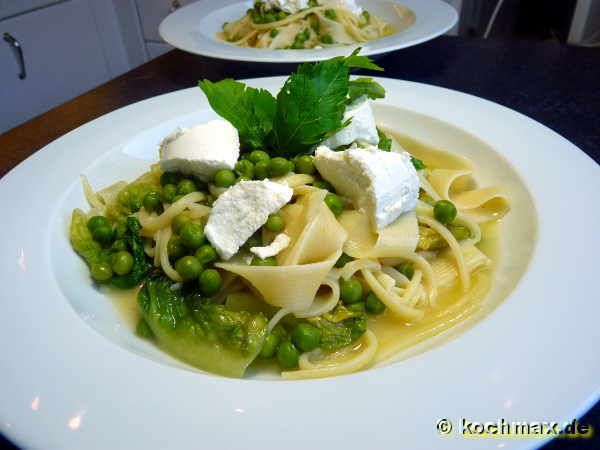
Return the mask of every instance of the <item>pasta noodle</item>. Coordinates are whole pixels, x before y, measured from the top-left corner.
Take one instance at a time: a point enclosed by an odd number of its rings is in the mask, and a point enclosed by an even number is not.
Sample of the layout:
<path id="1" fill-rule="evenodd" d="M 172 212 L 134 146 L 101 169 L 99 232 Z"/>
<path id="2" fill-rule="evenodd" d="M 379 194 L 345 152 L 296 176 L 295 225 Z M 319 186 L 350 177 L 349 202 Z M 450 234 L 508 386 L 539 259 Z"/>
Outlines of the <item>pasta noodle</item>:
<path id="1" fill-rule="evenodd" d="M 139 222 L 136 244 L 123 244 L 130 236 L 121 230 L 119 248 L 136 245 L 151 279 L 158 273 L 168 283 L 169 292 L 187 292 L 190 280 L 198 280 L 210 270 L 219 278 L 219 285 L 210 292 L 195 290 L 192 298 L 180 298 L 194 314 L 202 312 L 195 301 L 206 300 L 219 307 L 217 315 L 224 329 L 223 334 L 237 338 L 247 329 L 232 325 L 224 315 L 228 308 L 240 313 L 237 319 L 256 312 L 264 334 L 256 341 L 266 347 L 267 337 L 301 347 L 291 329 L 303 324 L 320 335 L 322 347 L 304 347 L 297 359 L 297 370 L 282 370 L 283 379 L 297 380 L 351 373 L 383 361 L 403 348 L 442 331 L 476 312 L 484 295 L 490 289 L 494 263 L 487 253 L 492 223 L 507 213 L 510 207 L 508 194 L 498 186 L 478 186 L 473 176 L 475 169 L 468 159 L 433 149 L 425 149 L 418 155 L 424 159 L 419 175 L 419 199 L 415 209 L 404 213 L 385 228 L 374 231 L 369 214 L 348 204 L 334 214 L 326 201 L 328 190 L 314 187 L 320 175 L 292 173 L 271 180 L 286 185 L 293 190 L 292 200 L 278 211 L 280 226 L 262 225 L 231 259 L 223 261 L 202 232 L 198 242 L 185 242 L 183 229 L 189 223 L 200 229 L 213 210 L 206 204 L 210 194 L 217 197 L 228 189 L 212 185 L 174 198 L 155 195 L 165 185 L 158 168 L 153 167 L 133 183 L 117 182 L 95 193 L 86 177 L 82 176 L 83 192 L 92 210 L 88 214 L 75 212 L 72 221 L 88 220 L 87 224 L 71 232 L 75 239 L 93 234 L 91 215 L 120 216 L 129 197 L 136 197 L 136 209 L 112 224 L 114 233 L 133 217 Z M 276 25 L 281 32 L 302 29 L 309 16 L 317 17 L 322 28 L 342 42 L 372 39 L 385 32 L 386 24 L 376 17 L 371 18 L 371 28 L 358 26 L 357 18 L 347 11 L 338 12 L 336 21 L 326 16 L 324 7 L 315 7 L 273 23 L 254 24 L 248 16 L 229 26 L 231 32 L 245 32 L 239 42 L 269 46 L 276 38 L 267 41 L 264 34 Z M 90 247 L 112 258 L 123 250 L 113 251 L 102 241 L 74 248 L 85 258 Z M 287 247 L 273 245 L 271 253 L 259 253 L 281 233 L 290 238 Z M 455 209 L 449 221 L 439 214 L 439 200 L 451 201 Z M 191 277 L 182 268 L 184 257 L 201 267 Z M 140 207 L 141 201 L 150 191 L 156 198 L 157 207 Z M 413 328 L 417 330 L 405 340 L 394 338 L 396 332 Z M 405 151 L 394 138 L 391 151 Z M 354 298 L 348 293 L 353 289 L 359 293 Z"/>
<path id="2" fill-rule="evenodd" d="M 376 15 L 365 12 L 358 14 L 340 7 L 328 8 L 318 5 L 290 14 L 277 9 L 268 9 L 267 5 L 258 3 L 239 20 L 223 24 L 222 31 L 216 34 L 218 38 L 237 46 L 272 49 L 296 49 L 322 47 L 328 47 L 334 45 L 346 45 L 370 41 L 394 34 L 412 26 L 416 19 L 414 12 L 408 8 L 395 4 L 393 9 L 397 17 L 397 25 L 393 26 Z"/>
<path id="3" fill-rule="evenodd" d="M 476 189 L 469 189 L 472 182 L 471 176 L 472 170 L 460 170 L 436 169 L 431 171 L 428 179 L 431 186 L 439 196 L 440 198 L 452 201 L 463 214 L 478 223 L 500 218 L 507 213 L 509 208 L 508 197 L 500 188 L 494 186 Z"/>
<path id="4" fill-rule="evenodd" d="M 376 356 L 378 345 L 377 338 L 373 332 L 367 330 L 361 339 L 359 345 L 351 350 L 340 351 L 326 356 L 317 362 L 311 362 L 309 352 L 302 355 L 299 362 L 300 369 L 295 371 L 286 371 L 282 372 L 282 378 L 290 380 L 295 380 L 326 377 L 351 373 L 362 369 L 369 366 Z"/>
<path id="5" fill-rule="evenodd" d="M 369 218 L 365 213 L 353 210 L 343 212 L 339 219 L 340 223 L 345 229 L 348 234 L 348 239 L 344 245 L 344 252 L 355 258 L 379 258 L 393 256 L 399 257 L 413 253 L 417 245 L 418 239 L 418 231 L 416 215 L 412 212 L 404 214 L 393 223 L 376 234 L 371 229 Z"/>

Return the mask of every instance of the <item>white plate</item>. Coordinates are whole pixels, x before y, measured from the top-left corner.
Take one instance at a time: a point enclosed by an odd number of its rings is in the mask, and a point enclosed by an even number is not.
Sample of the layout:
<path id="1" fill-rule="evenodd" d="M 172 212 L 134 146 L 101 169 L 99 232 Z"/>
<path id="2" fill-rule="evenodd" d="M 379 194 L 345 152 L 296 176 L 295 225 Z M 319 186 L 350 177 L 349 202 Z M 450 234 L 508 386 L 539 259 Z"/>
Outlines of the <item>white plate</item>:
<path id="1" fill-rule="evenodd" d="M 381 103 L 404 108 L 405 123 L 392 125 L 408 134 L 433 140 L 444 138 L 448 151 L 470 146 L 465 129 L 502 153 L 489 176 L 505 173 L 505 157 L 524 179 L 535 202 L 539 224 L 537 242 L 532 261 L 517 287 L 492 313 L 448 343 L 398 363 L 344 377 L 296 382 L 221 378 L 183 367 L 133 336 L 107 300 L 93 290 L 83 267 L 66 242 L 67 215 L 71 207 L 84 205 L 77 177 L 84 171 L 97 186 L 119 179 L 130 178 L 146 168 L 159 139 L 174 126 L 213 116 L 199 88 L 174 92 L 131 105 L 95 120 L 58 139 L 23 162 L 0 181 L 0 201 L 5 211 L 0 240 L 0 314 L 0 431 L 21 446 L 40 448 L 211 448 L 245 449 L 368 448 L 524 448 L 542 444 L 541 440 L 498 439 L 491 441 L 461 438 L 457 434 L 461 417 L 473 420 L 567 420 L 581 414 L 599 398 L 600 353 L 584 347 L 600 340 L 597 270 L 600 218 L 596 207 L 600 181 L 599 167 L 575 146 L 542 125 L 512 110 L 468 95 L 436 87 L 381 78 L 388 95 Z M 435 422 L 443 417 L 454 421 L 455 431 L 450 437 L 438 435 Z M 254 86 L 278 90 L 283 77 L 250 80 Z M 385 122 L 394 115 L 392 107 L 378 108 Z"/>
<path id="2" fill-rule="evenodd" d="M 357 47 L 362 47 L 361 55 L 375 55 L 415 45 L 432 39 L 444 33 L 454 26 L 458 19 L 456 10 L 441 0 L 359 0 L 358 4 L 365 9 L 383 18 L 393 24 L 398 24 L 397 16 L 392 7 L 394 2 L 408 7 L 416 13 L 416 22 L 407 29 L 390 36 L 358 45 L 337 46 L 323 49 L 289 50 L 277 50 L 246 48 L 226 43 L 216 38 L 216 33 L 220 31 L 223 23 L 236 20 L 244 16 L 247 9 L 252 7 L 253 1 L 225 0 L 204 0 L 193 3 L 178 10 L 166 17 L 159 26 L 159 32 L 162 38 L 171 45 L 191 53 L 223 59 L 260 62 L 281 63 L 301 62 L 322 60 L 341 55 L 348 55 Z"/>

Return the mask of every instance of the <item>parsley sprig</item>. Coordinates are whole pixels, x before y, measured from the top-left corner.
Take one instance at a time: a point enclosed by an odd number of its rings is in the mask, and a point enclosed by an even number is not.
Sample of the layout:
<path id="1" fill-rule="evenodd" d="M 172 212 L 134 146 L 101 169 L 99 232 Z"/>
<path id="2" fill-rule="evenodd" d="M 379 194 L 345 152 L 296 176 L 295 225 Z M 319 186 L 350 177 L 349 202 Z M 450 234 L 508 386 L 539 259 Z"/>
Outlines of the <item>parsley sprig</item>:
<path id="1" fill-rule="evenodd" d="M 288 78 L 276 98 L 264 89 L 254 89 L 232 79 L 227 79 L 214 83 L 206 79 L 198 83 L 208 99 L 209 103 L 216 113 L 233 124 L 238 131 L 241 138 L 250 149 L 269 148 L 272 154 L 290 157 L 309 151 L 312 147 L 338 131 L 349 123 L 343 121 L 344 109 L 348 102 L 360 95 L 367 95 L 372 98 L 381 98 L 385 93 L 382 87 L 367 77 L 350 82 L 349 75 L 350 69 L 355 68 L 374 70 L 384 70 L 367 57 L 358 55 L 357 50 L 348 57 L 337 57 L 312 64 L 304 63 Z"/>

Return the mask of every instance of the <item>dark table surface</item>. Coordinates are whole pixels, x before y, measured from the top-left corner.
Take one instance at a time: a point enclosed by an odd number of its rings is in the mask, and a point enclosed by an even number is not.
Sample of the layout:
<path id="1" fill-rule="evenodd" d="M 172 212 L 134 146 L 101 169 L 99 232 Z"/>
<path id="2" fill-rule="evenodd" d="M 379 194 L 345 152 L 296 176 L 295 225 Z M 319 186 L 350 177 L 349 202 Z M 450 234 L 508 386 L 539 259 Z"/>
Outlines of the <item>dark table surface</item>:
<path id="1" fill-rule="evenodd" d="M 436 40 L 377 58 L 377 62 L 385 68 L 384 76 L 426 83 L 466 92 L 499 103 L 531 117 L 556 131 L 578 146 L 596 161 L 600 163 L 600 49 L 581 48 L 552 43 L 548 43 L 451 37 L 441 37 Z M 282 65 L 235 62 L 206 58 L 177 51 L 172 51 L 62 105 L 0 136 L 0 177 L 6 173 L 21 161 L 56 138 L 97 117 L 134 102 L 182 88 L 194 86 L 199 79 L 206 78 L 215 81 L 226 77 L 245 78 L 289 74 L 295 65 Z M 596 429 L 595 438 L 585 441 L 555 440 L 543 448 L 549 450 L 582 448 L 587 449 L 600 448 L 600 403 L 581 419 Z M 0 435 L 0 448 L 5 444 Z"/>

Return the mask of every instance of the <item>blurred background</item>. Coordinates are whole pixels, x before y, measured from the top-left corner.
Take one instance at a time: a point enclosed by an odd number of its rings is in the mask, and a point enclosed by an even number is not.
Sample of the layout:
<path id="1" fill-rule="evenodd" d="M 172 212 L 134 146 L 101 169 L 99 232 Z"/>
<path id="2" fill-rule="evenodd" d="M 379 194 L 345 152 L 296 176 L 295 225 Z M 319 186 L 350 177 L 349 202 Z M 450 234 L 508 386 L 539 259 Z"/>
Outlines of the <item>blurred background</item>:
<path id="1" fill-rule="evenodd" d="M 159 56 L 173 48 L 160 39 L 157 27 L 165 16 L 194 0 L 0 0 L 0 121 L 0 134 L 86 91 Z M 448 34 L 483 39 L 521 39 L 556 42 L 561 45 L 600 46 L 600 0 L 445 0 L 457 9 L 460 18 L 458 23 Z"/>

